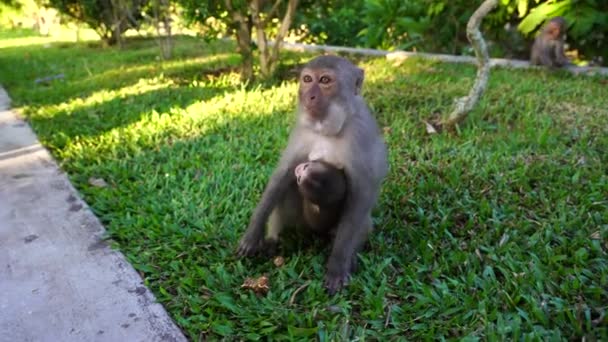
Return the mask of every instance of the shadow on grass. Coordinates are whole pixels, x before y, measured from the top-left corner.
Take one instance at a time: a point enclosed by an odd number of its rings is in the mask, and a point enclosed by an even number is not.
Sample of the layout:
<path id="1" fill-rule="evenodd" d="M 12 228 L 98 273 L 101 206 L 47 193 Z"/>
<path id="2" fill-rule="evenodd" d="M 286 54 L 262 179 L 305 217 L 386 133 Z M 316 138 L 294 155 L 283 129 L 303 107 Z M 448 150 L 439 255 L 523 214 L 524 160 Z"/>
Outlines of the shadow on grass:
<path id="1" fill-rule="evenodd" d="M 69 142 L 75 138 L 83 138 L 99 136 L 113 129 L 130 125 L 141 120 L 143 116 L 155 112 L 162 114 L 175 115 L 173 109 L 182 109 L 196 102 L 205 101 L 218 96 L 222 96 L 229 90 L 229 86 L 221 86 L 190 87 L 175 87 L 155 89 L 141 93 L 130 95 L 118 96 L 107 101 L 79 106 L 69 106 L 48 116 L 36 115 L 30 117 L 30 121 L 40 138 L 54 148 L 61 149 Z"/>
<path id="2" fill-rule="evenodd" d="M 134 44 L 139 48 L 134 50 L 119 50 L 115 48 L 100 48 L 90 47 L 85 43 L 56 43 L 47 48 L 37 46 L 23 46 L 2 49 L 0 56 L 0 81 L 15 100 L 16 105 L 25 105 L 42 106 L 59 104 L 72 97 L 86 97 L 100 90 L 112 90 L 133 85 L 141 79 L 150 78 L 161 74 L 182 84 L 205 79 L 210 76 L 217 75 L 217 70 L 234 70 L 239 60 L 238 56 L 229 50 L 229 45 L 216 43 L 202 43 L 192 38 L 176 38 L 175 58 L 164 62 L 157 60 L 158 50 L 153 40 L 137 40 Z M 36 79 L 63 74 L 63 79 L 48 82 L 36 83 Z M 32 92 L 33 87 L 38 91 Z"/>

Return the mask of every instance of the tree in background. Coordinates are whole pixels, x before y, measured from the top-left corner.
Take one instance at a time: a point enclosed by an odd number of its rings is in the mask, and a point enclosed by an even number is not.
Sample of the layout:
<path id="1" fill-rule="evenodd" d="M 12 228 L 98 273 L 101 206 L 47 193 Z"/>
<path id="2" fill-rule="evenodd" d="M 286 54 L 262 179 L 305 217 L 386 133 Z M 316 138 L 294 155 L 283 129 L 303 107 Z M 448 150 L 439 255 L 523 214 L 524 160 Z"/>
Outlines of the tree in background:
<path id="1" fill-rule="evenodd" d="M 0 0 L 0 4 L 5 5 L 5 6 L 19 9 L 21 7 L 21 3 L 15 0 Z"/>
<path id="2" fill-rule="evenodd" d="M 156 31 L 156 39 L 159 45 L 161 59 L 171 59 L 173 47 L 171 15 L 174 11 L 172 10 L 170 0 L 152 0 L 151 7 L 152 5 L 152 14 L 151 18 L 152 24 Z"/>
<path id="3" fill-rule="evenodd" d="M 323 44 L 343 46 L 359 47 L 365 45 L 364 38 L 359 33 L 365 29 L 366 25 L 361 18 L 361 14 L 364 13 L 364 1 L 358 0 L 324 0 L 321 6 L 318 0 L 301 0 L 294 22 L 294 29 L 303 35 L 301 41 L 307 43 Z"/>
<path id="4" fill-rule="evenodd" d="M 236 38 L 237 49 L 242 58 L 241 65 L 241 80 L 246 81 L 252 80 L 254 75 L 253 42 L 252 36 L 254 35 L 259 51 L 260 73 L 263 79 L 274 76 L 278 63 L 280 47 L 293 21 L 299 0 L 277 0 L 273 1 L 259 0 L 211 0 L 204 2 L 193 0 L 178 0 L 185 10 L 184 12 L 187 18 L 205 27 L 213 32 L 218 27 L 226 27 L 230 35 Z M 217 26 L 218 22 L 225 24 Z M 272 39 L 273 43 L 268 42 Z"/>
<path id="5" fill-rule="evenodd" d="M 482 0 L 329 0 L 321 2 L 313 0 L 302 0 L 302 9 L 298 12 L 296 24 L 310 34 L 303 40 L 311 42 L 348 46 L 357 46 L 390 50 L 399 49 L 466 55 L 474 54 L 467 38 L 466 28 L 469 19 Z M 483 20 L 482 29 L 487 40 L 489 53 L 492 57 L 528 58 L 530 47 L 536 31 L 549 17 L 560 15 L 565 17 L 568 24 L 568 41 L 573 48 L 578 49 L 585 58 L 590 59 L 595 56 L 602 56 L 605 61 L 608 57 L 608 1 L 588 0 L 500 0 L 497 8 Z"/>
<path id="6" fill-rule="evenodd" d="M 44 5 L 55 8 L 61 13 L 79 22 L 85 23 L 97 32 L 103 42 L 109 45 L 122 44 L 122 35 L 128 28 L 137 27 L 140 17 L 141 9 L 146 0 L 48 0 Z"/>

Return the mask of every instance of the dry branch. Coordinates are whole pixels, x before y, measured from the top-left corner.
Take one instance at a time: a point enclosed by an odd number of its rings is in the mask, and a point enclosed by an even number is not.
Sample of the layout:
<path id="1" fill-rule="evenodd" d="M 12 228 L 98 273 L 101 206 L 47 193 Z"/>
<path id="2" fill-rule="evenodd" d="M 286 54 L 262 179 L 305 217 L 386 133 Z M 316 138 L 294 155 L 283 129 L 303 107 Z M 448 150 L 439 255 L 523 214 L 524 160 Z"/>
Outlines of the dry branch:
<path id="1" fill-rule="evenodd" d="M 477 75 L 473 86 L 467 96 L 457 99 L 453 110 L 446 119 L 442 120 L 439 124 L 440 127 L 450 128 L 463 121 L 482 95 L 486 88 L 490 69 L 489 57 L 485 41 L 479 29 L 480 24 L 483 18 L 492 10 L 497 6 L 497 0 L 485 0 L 477 10 L 473 14 L 469 20 L 467 26 L 467 37 L 471 43 L 476 56 L 478 67 Z"/>
<path id="2" fill-rule="evenodd" d="M 266 20 L 262 19 L 262 5 L 260 0 L 253 0 L 250 7 L 252 14 L 252 20 L 256 30 L 257 42 L 260 52 L 260 68 L 261 74 L 265 77 L 270 77 L 275 72 L 279 57 L 280 47 L 287 33 L 295 15 L 296 9 L 298 4 L 298 0 L 289 0 L 278 31 L 274 44 L 270 48 L 265 28 L 272 14 L 277 13 L 279 1 L 274 4 Z"/>

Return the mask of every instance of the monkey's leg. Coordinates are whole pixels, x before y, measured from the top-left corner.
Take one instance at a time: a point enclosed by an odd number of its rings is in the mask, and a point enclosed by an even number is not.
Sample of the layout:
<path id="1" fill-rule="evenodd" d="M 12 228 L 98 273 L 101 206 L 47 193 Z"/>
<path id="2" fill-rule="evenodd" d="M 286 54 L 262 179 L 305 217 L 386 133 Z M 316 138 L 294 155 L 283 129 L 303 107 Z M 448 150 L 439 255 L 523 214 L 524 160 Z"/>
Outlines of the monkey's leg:
<path id="1" fill-rule="evenodd" d="M 572 64 L 568 58 L 565 55 L 563 42 L 560 41 L 556 43 L 555 49 L 555 53 L 556 59 L 555 64 L 560 67 L 565 66 L 571 65 Z"/>
<path id="2" fill-rule="evenodd" d="M 363 245 L 367 239 L 368 235 L 372 228 L 371 210 L 363 210 L 362 212 L 346 213 L 345 217 L 338 225 L 335 239 L 333 244 L 332 251 L 328 260 L 327 271 L 325 281 L 325 286 L 329 294 L 332 295 L 342 288 L 348 281 L 351 272 L 356 266 L 356 256 L 357 252 Z"/>
<path id="3" fill-rule="evenodd" d="M 278 246 L 279 236 L 284 227 L 285 223 L 281 210 L 280 206 L 277 206 L 270 215 L 268 222 L 268 229 L 265 240 L 265 244 L 266 254 L 270 256 L 275 256 L 276 252 Z"/>
<path id="4" fill-rule="evenodd" d="M 542 65 L 549 67 L 553 67 L 555 66 L 555 62 L 552 56 L 553 51 L 552 51 L 550 47 L 548 48 L 545 46 L 541 52 L 540 56 L 540 61 Z"/>
<path id="5" fill-rule="evenodd" d="M 350 273 L 352 274 L 356 272 L 358 268 L 358 253 L 368 249 L 372 247 L 371 246 L 367 237 L 366 239 L 359 244 L 360 245 L 356 249 L 353 256 L 351 260 L 351 266 Z M 370 216 L 369 224 L 367 228 L 367 236 L 369 236 L 373 230 L 373 225 L 371 217 Z"/>
<path id="6" fill-rule="evenodd" d="M 295 186 L 288 189 L 284 197 L 270 215 L 268 222 L 268 228 L 266 234 L 264 246 L 267 255 L 274 256 L 276 253 L 281 232 L 283 231 L 286 226 L 293 225 L 301 221 L 302 213 L 301 214 L 302 201 L 296 187 Z"/>
<path id="7" fill-rule="evenodd" d="M 278 167 L 271 177 L 269 182 L 264 191 L 262 197 L 255 210 L 251 218 L 247 229 L 240 241 L 237 250 L 237 256 L 251 256 L 258 252 L 264 245 L 265 231 L 265 227 L 270 214 L 275 208 L 280 200 L 285 194 L 289 187 L 295 180 L 292 168 L 282 167 Z"/>

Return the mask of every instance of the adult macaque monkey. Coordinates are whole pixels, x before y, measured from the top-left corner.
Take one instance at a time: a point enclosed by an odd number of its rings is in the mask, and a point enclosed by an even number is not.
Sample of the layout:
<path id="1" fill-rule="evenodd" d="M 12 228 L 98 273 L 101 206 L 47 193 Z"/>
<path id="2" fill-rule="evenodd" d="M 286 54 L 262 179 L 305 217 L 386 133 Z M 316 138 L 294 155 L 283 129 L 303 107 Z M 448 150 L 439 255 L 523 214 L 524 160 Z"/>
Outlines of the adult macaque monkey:
<path id="1" fill-rule="evenodd" d="M 543 65 L 549 67 L 561 67 L 570 64 L 570 62 L 564 53 L 564 48 L 566 28 L 566 21 L 561 17 L 554 17 L 547 22 L 541 30 L 540 34 L 536 37 L 532 48 L 530 62 L 534 65 Z"/>
<path id="2" fill-rule="evenodd" d="M 310 226 L 305 218 L 306 210 L 297 184 L 296 167 L 304 162 L 320 160 L 344 172 L 346 183 L 345 195 L 341 210 L 336 217 L 335 236 L 328 262 L 324 285 L 330 294 L 334 294 L 346 284 L 356 264 L 356 254 L 367 239 L 368 234 L 372 229 L 371 211 L 376 204 L 382 182 L 388 172 L 387 149 L 375 120 L 361 95 L 364 74 L 362 70 L 345 59 L 335 56 L 320 56 L 307 63 L 301 71 L 297 122 L 290 135 L 289 140 L 276 169 L 273 173 L 251 218 L 249 225 L 239 244 L 237 252 L 240 256 L 253 255 L 265 247 L 265 243 L 277 241 L 280 232 L 284 226 L 303 226 L 316 230 L 328 228 L 324 226 Z M 265 224 L 268 223 L 268 231 L 265 235 Z"/>

